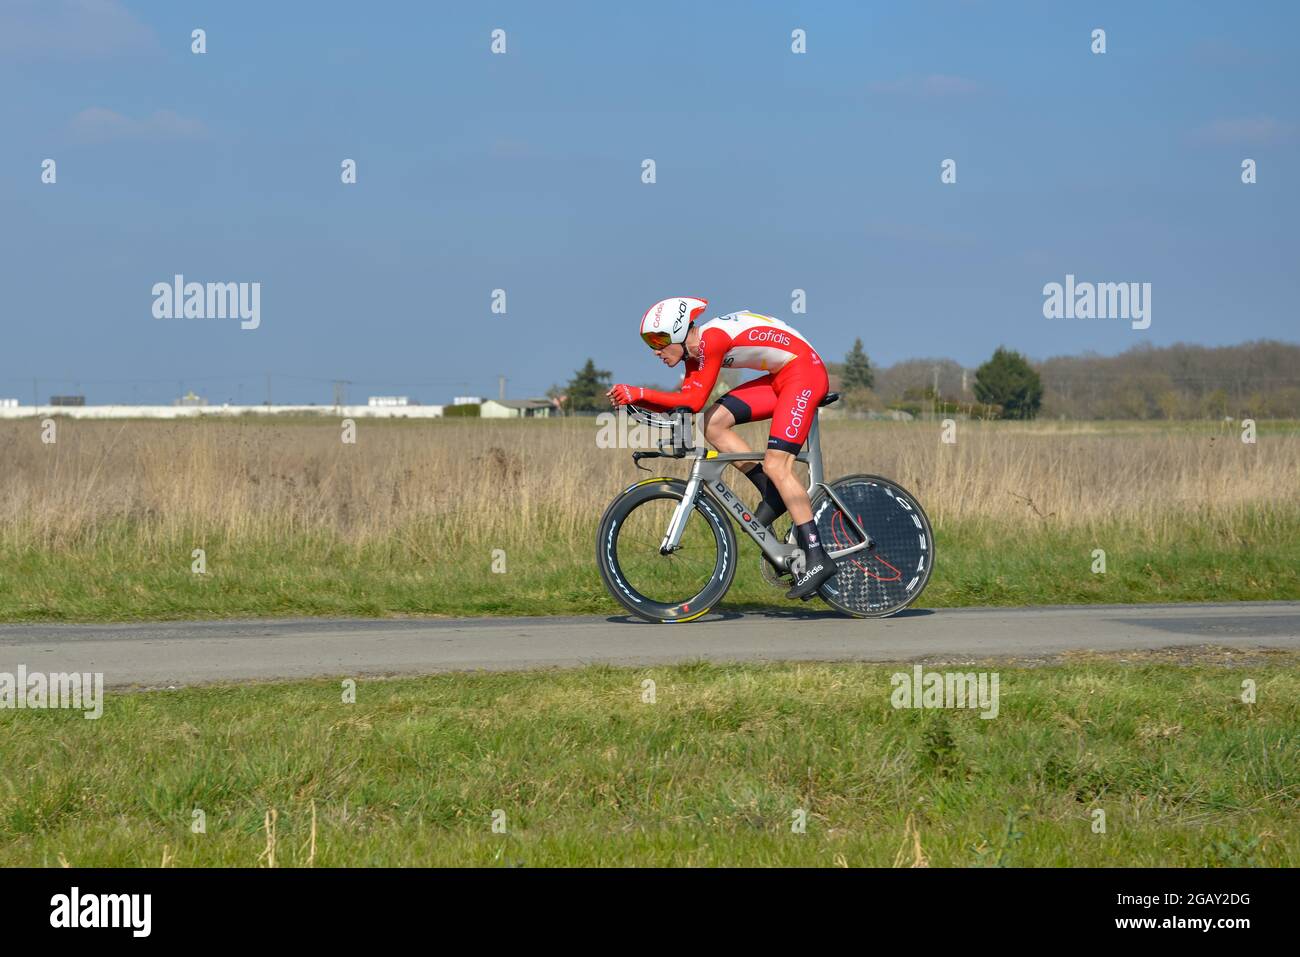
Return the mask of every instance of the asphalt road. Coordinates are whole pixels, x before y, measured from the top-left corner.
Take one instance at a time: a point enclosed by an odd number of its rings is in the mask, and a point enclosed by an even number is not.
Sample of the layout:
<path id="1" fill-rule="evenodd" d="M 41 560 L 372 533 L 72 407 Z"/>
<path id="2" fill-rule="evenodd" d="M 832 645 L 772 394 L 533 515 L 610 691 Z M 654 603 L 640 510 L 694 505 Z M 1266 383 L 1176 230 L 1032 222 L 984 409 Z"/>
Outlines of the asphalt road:
<path id="1" fill-rule="evenodd" d="M 21 664 L 30 672 L 103 672 L 106 686 L 168 687 L 206 683 L 333 676 L 420 674 L 466 670 L 499 671 L 602 663 L 639 666 L 702 660 L 721 662 L 786 661 L 905 661 L 917 659 L 1043 658 L 1074 651 L 1118 651 L 1207 646 L 1300 650 L 1300 602 L 918 610 L 885 620 L 852 620 L 822 611 L 722 614 L 684 625 L 654 625 L 617 617 L 430 620 L 286 620 L 82 625 L 0 625 L 0 672 L 15 673 Z"/>

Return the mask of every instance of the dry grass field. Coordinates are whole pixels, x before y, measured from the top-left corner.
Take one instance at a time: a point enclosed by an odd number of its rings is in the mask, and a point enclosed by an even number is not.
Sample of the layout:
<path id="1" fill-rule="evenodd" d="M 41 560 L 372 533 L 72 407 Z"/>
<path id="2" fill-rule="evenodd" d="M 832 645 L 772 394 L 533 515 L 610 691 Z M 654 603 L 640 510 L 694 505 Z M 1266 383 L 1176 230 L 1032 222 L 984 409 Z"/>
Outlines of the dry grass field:
<path id="1" fill-rule="evenodd" d="M 648 473 L 634 470 L 627 450 L 597 448 L 598 421 L 359 421 L 355 444 L 344 444 L 337 419 L 155 422 L 59 420 L 56 442 L 45 444 L 35 420 L 0 422 L 0 618 L 69 619 L 268 613 L 534 613 L 615 609 L 604 597 L 592 560 L 594 528 L 605 505 L 620 489 Z M 827 421 L 822 442 L 829 476 L 871 471 L 894 478 L 920 498 L 939 538 L 936 575 L 922 603 L 1297 597 L 1296 542 L 1300 535 L 1300 429 L 1263 422 L 1256 443 L 1243 443 L 1236 425 L 1183 425 L 960 422 L 952 445 L 941 442 L 939 423 Z M 744 562 L 731 598 L 740 604 L 784 600 L 758 581 L 756 560 Z M 1090 572 L 1093 548 L 1107 550 L 1107 575 Z M 191 572 L 195 548 L 205 549 L 206 575 Z M 506 573 L 492 574 L 493 549 L 505 551 Z M 685 472 L 679 462 L 659 462 L 655 474 Z M 748 495 L 750 486 L 737 472 L 732 485 Z M 766 431 L 749 426 L 756 446 Z"/>

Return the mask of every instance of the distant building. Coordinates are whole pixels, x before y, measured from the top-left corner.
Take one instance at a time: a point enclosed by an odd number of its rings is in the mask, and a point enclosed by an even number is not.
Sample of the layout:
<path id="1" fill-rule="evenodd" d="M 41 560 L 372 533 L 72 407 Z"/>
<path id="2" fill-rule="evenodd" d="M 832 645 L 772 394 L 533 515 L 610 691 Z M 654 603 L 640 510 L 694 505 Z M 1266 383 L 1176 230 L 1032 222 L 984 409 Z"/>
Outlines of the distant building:
<path id="1" fill-rule="evenodd" d="M 0 398 L 0 408 L 16 408 L 19 404 L 19 400 L 15 398 Z"/>
<path id="2" fill-rule="evenodd" d="M 368 405 L 372 407 L 405 407 L 410 404 L 408 396 L 371 396 L 368 400 Z"/>
<path id="3" fill-rule="evenodd" d="M 527 399 L 525 400 L 486 400 L 481 404 L 480 415 L 484 418 L 549 417 L 553 408 L 552 401 L 545 399 Z"/>
<path id="4" fill-rule="evenodd" d="M 85 406 L 86 403 L 84 395 L 53 395 L 50 400 L 50 406 L 76 407 Z"/>
<path id="5" fill-rule="evenodd" d="M 207 399 L 196 395 L 193 391 L 189 391 L 187 394 L 173 401 L 173 406 L 190 407 L 203 407 L 208 405 Z"/>
<path id="6" fill-rule="evenodd" d="M 481 405 L 484 401 L 482 397 L 472 396 L 458 396 L 453 398 L 453 406 L 466 405 Z"/>

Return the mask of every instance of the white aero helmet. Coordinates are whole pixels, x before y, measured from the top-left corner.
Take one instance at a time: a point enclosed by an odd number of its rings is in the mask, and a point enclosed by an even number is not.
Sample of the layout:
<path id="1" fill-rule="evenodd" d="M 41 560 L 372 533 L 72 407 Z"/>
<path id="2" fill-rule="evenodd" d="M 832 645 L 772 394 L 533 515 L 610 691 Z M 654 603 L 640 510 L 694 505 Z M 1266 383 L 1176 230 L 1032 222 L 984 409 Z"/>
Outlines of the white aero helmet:
<path id="1" fill-rule="evenodd" d="M 653 349 L 661 349 L 672 343 L 682 343 L 686 338 L 690 325 L 706 309 L 708 300 L 690 297 L 675 297 L 659 301 L 647 310 L 641 322 L 640 333 L 643 340 Z"/>

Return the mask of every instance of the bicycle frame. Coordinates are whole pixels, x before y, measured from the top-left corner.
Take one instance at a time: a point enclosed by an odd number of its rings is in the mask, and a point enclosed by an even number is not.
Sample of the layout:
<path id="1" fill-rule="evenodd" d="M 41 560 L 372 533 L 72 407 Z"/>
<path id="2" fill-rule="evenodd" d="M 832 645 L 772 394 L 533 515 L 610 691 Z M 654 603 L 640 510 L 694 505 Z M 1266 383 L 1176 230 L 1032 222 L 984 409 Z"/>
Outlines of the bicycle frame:
<path id="1" fill-rule="evenodd" d="M 751 537 L 775 567 L 783 571 L 790 570 L 790 561 L 802 551 L 795 545 L 779 542 L 756 520 L 740 498 L 726 485 L 721 476 L 729 464 L 741 461 L 762 461 L 765 452 L 725 453 L 695 447 L 686 451 L 684 456 L 694 459 L 684 496 L 676 508 L 660 547 L 660 553 L 666 555 L 680 547 L 680 540 L 688 517 L 695 504 L 701 489 Z M 827 551 L 829 558 L 837 559 L 871 547 L 873 543 L 866 532 L 824 479 L 820 439 L 819 415 L 815 412 L 806 448 L 796 456 L 796 461 L 807 463 L 809 470 L 809 495 L 820 486 L 851 524 L 862 540 L 849 548 Z"/>

